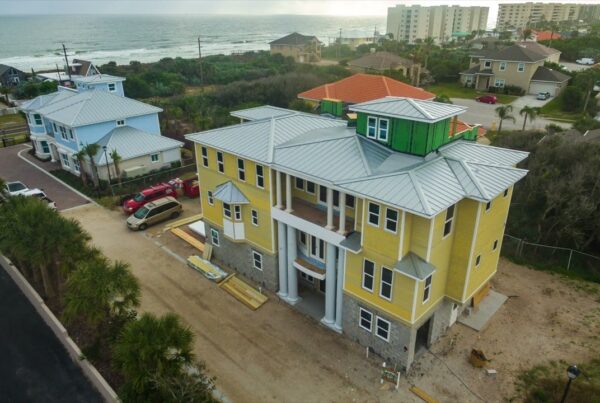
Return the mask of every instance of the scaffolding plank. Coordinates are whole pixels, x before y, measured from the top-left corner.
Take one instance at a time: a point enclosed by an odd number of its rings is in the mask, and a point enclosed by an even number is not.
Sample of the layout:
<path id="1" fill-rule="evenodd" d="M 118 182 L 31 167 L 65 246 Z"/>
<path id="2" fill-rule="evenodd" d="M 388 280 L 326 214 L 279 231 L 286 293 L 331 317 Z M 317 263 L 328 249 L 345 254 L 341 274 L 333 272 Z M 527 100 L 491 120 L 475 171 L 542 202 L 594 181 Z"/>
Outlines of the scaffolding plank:
<path id="1" fill-rule="evenodd" d="M 436 399 L 431 396 L 426 392 L 420 388 L 416 386 L 413 385 L 409 390 L 420 398 L 424 401 L 428 403 L 439 403 L 439 400 Z"/>
<path id="2" fill-rule="evenodd" d="M 201 220 L 203 218 L 203 214 L 199 214 L 192 216 L 175 221 L 170 223 L 163 228 L 163 232 L 165 232 L 181 226 L 187 224 Z"/>
<path id="3" fill-rule="evenodd" d="M 240 279 L 234 274 L 232 274 L 218 285 L 229 293 L 235 298 L 253 310 L 260 308 L 268 299 L 268 297 L 262 294 L 252 287 Z"/>
<path id="4" fill-rule="evenodd" d="M 171 233 L 182 239 L 197 249 L 202 252 L 204 252 L 205 248 L 204 243 L 194 237 L 183 230 L 178 228 L 173 228 L 172 230 L 171 228 Z"/>

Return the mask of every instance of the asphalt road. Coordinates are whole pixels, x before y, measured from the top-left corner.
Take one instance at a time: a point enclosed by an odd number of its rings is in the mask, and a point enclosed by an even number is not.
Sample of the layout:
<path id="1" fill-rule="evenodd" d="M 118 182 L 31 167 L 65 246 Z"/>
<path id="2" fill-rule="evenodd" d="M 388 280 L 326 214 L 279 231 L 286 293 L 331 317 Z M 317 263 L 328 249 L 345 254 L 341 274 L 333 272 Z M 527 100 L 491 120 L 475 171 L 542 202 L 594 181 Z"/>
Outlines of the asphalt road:
<path id="1" fill-rule="evenodd" d="M 4 269 L 0 268 L 0 402 L 103 402 L 100 395 L 83 374 L 79 367 L 74 363 L 62 345 L 9 276 Z"/>
<path id="2" fill-rule="evenodd" d="M 42 163 L 27 153 L 28 148 L 23 145 L 18 145 L 5 148 L 0 148 L 0 178 L 7 182 L 12 181 L 20 181 L 30 188 L 39 188 L 43 190 L 51 200 L 55 201 L 58 209 L 62 210 L 88 203 L 88 201 L 59 182 L 52 177 L 41 171 L 19 157 L 19 152 L 30 161 L 40 166 L 48 165 L 51 163 Z"/>

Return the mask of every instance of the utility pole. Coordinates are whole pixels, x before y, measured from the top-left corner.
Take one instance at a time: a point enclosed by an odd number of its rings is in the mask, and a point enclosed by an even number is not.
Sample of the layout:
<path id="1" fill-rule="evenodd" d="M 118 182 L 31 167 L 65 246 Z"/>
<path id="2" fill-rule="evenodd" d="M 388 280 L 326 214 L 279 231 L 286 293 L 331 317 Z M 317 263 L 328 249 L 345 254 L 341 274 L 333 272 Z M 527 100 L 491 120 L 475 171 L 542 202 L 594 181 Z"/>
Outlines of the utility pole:
<path id="1" fill-rule="evenodd" d="M 201 86 L 203 86 L 203 67 L 201 51 L 201 39 L 200 34 L 197 39 L 198 39 L 198 48 L 199 54 L 200 72 L 200 78 Z"/>
<path id="2" fill-rule="evenodd" d="M 337 57 L 338 59 L 340 55 L 340 51 L 342 44 L 342 28 L 340 28 L 339 31 L 339 36 L 337 50 Z"/>
<path id="3" fill-rule="evenodd" d="M 64 55 L 65 61 L 66 63 L 67 71 L 69 78 L 70 81 L 71 79 L 71 73 L 70 69 L 67 55 L 66 48 L 64 44 L 64 43 L 62 44 Z"/>
<path id="4" fill-rule="evenodd" d="M 58 76 L 58 81 L 60 84 L 62 80 L 61 79 L 60 70 L 57 64 L 56 63 L 56 67 Z"/>

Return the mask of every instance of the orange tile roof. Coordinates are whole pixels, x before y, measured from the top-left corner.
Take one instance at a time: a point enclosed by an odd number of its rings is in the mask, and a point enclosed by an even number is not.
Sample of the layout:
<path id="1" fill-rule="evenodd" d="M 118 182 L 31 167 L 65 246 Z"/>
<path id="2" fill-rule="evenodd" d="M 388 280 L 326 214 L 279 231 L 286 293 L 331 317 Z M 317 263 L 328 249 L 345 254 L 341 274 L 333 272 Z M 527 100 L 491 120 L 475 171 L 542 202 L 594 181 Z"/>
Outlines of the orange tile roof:
<path id="1" fill-rule="evenodd" d="M 556 32 L 552 33 L 551 31 L 534 31 L 536 36 L 536 40 L 539 41 L 554 39 L 561 39 L 561 35 L 560 34 Z"/>
<path id="2" fill-rule="evenodd" d="M 455 134 L 456 134 L 469 130 L 471 130 L 474 126 L 466 123 L 460 120 L 457 120 L 456 130 Z M 487 132 L 487 130 L 481 126 L 477 126 L 477 136 L 480 137 L 484 136 Z M 450 125 L 449 130 L 449 136 L 452 136 L 452 125 Z"/>
<path id="3" fill-rule="evenodd" d="M 405 97 L 423 100 L 428 100 L 433 99 L 436 95 L 421 89 L 384 76 L 359 73 L 333 83 L 325 84 L 298 94 L 299 98 L 317 101 L 325 98 L 338 99 L 348 103 L 359 103 L 373 100 L 389 96 Z"/>

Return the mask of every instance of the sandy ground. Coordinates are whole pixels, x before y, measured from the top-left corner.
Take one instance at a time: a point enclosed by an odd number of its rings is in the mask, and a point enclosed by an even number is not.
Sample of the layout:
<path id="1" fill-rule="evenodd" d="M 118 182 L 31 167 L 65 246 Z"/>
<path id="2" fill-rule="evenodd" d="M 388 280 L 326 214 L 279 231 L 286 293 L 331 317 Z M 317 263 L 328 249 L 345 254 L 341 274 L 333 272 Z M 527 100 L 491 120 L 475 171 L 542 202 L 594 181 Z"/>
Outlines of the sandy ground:
<path id="1" fill-rule="evenodd" d="M 402 376 L 399 391 L 392 390 L 390 384 L 379 385 L 381 361 L 374 357 L 366 360 L 363 348 L 316 323 L 313 319 L 300 314 L 271 294 L 268 302 L 257 311 L 252 311 L 181 262 L 195 251 L 170 233 L 162 233 L 160 225 L 142 233 L 128 232 L 121 214 L 90 205 L 65 212 L 66 216 L 77 218 L 108 257 L 129 262 L 142 287 L 142 310 L 157 313 L 175 312 L 180 315 L 196 334 L 195 351 L 197 357 L 205 361 L 209 372 L 217 378 L 217 387 L 229 401 L 242 402 L 288 401 L 293 402 L 378 401 L 421 402 L 407 389 L 415 383 L 443 402 L 478 402 L 481 396 L 487 401 L 501 401 L 512 394 L 514 377 L 518 370 L 548 359 L 564 358 L 574 362 L 582 360 L 598 349 L 597 331 L 600 305 L 595 298 L 564 283 L 556 277 L 517 266 L 503 261 L 494 285 L 497 290 L 513 296 L 495 316 L 490 326 L 479 334 L 461 325 L 454 326 L 432 350 L 441 360 L 428 353 L 421 358 L 409 378 Z M 483 371 L 471 368 L 466 359 L 472 347 L 480 348 L 493 359 L 492 366 L 499 371 L 496 378 L 487 377 Z M 186 201 L 186 215 L 197 213 L 196 203 Z M 459 374 L 466 386 L 452 372 Z"/>

